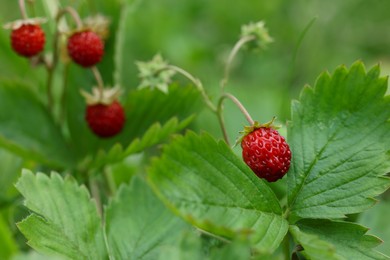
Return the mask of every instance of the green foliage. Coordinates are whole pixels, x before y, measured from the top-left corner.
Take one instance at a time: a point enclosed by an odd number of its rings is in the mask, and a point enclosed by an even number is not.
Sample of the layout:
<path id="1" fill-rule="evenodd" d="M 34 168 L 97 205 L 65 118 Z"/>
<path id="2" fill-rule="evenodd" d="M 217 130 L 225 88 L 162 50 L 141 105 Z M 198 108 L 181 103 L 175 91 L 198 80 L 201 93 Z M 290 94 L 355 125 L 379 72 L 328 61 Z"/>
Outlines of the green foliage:
<path id="1" fill-rule="evenodd" d="M 29 241 L 28 244 L 39 252 L 44 254 L 64 256 L 68 259 L 105 259 L 107 253 L 105 247 L 103 236 L 103 231 L 100 217 L 98 215 L 96 204 L 91 200 L 87 189 L 83 186 L 79 186 L 73 179 L 69 178 L 64 180 L 58 174 L 54 173 L 49 177 L 41 173 L 35 175 L 31 172 L 26 170 L 23 173 L 16 186 L 26 199 L 25 204 L 33 213 L 18 224 L 19 228 Z"/>
<path id="2" fill-rule="evenodd" d="M 250 57 L 246 52 L 239 52 L 237 62 L 232 63 L 229 89 L 236 94 L 259 121 L 267 121 L 275 114 L 283 122 L 288 116 L 288 101 L 302 83 L 312 80 L 319 70 L 361 57 L 369 62 L 378 57 L 385 57 L 389 39 L 385 34 L 373 35 L 370 16 L 374 17 L 376 29 L 387 27 L 387 2 L 367 3 L 349 0 L 337 5 L 328 2 L 286 1 L 254 1 L 224 4 L 220 2 L 163 0 L 158 2 L 141 0 L 87 1 L 54 0 L 50 1 L 26 1 L 28 15 L 49 18 L 43 26 L 47 42 L 43 56 L 28 61 L 12 52 L 9 42 L 9 31 L 0 30 L 0 146 L 0 224 L 0 259 L 289 259 L 293 254 L 301 259 L 389 259 L 379 252 L 390 254 L 387 245 L 390 241 L 388 226 L 389 204 L 385 197 L 374 207 L 376 197 L 389 188 L 390 180 L 383 175 L 390 170 L 390 101 L 386 78 L 380 77 L 379 65 L 366 72 L 362 62 L 356 62 L 350 69 L 340 65 L 332 74 L 323 72 L 313 87 L 305 86 L 298 100 L 293 102 L 291 117 L 286 130 L 293 157 L 289 176 L 274 186 L 258 179 L 226 143 L 218 140 L 221 135 L 216 114 L 223 114 L 213 108 L 222 70 L 218 64 L 227 59 L 227 44 L 237 39 L 242 24 L 268 17 L 266 22 L 275 41 L 266 53 Z M 93 73 L 70 62 L 65 54 L 66 34 L 60 36 L 57 50 L 52 43 L 57 36 L 55 18 L 59 9 L 68 6 L 75 8 L 82 18 L 100 13 L 110 19 L 103 60 L 98 65 L 105 87 L 118 86 L 124 91 L 120 99 L 126 111 L 126 123 L 122 132 L 113 138 L 100 140 L 90 130 L 85 121 L 85 101 L 80 94 L 80 89 L 89 90 L 97 83 Z M 165 93 L 151 89 L 164 65 L 147 74 L 148 81 L 141 82 L 145 89 L 135 89 L 139 82 L 135 61 L 148 60 L 158 51 L 171 62 L 191 71 L 205 83 L 195 87 L 178 82 L 169 86 L 157 84 Z M 229 137 L 235 136 L 243 122 L 243 116 L 227 105 L 224 113 Z M 16 12 L 18 1 L 4 1 L 0 5 L 0 23 L 19 18 Z M 75 28 L 75 22 L 67 13 L 60 21 L 61 32 Z M 358 222 L 373 229 L 342 220 L 347 214 L 349 221 L 355 220 L 348 214 L 354 214 Z M 255 23 L 266 38 L 270 40 L 263 22 Z M 211 107 L 212 113 L 202 113 L 201 100 Z M 53 92 L 53 107 L 48 105 L 48 89 Z M 315 8 L 327 15 L 313 19 Z M 40 254 L 29 250 L 19 231 L 27 238 L 28 244 Z M 55 67 L 53 56 L 58 51 L 59 60 Z M 374 235 L 378 235 L 386 241 L 382 246 Z M 26 208 L 19 205 L 20 197 L 24 197 Z M 389 62 L 384 60 L 382 68 L 385 72 Z M 207 86 L 202 97 L 199 86 Z M 18 181 L 21 167 L 26 168 Z M 339 35 L 340 23 L 345 33 Z M 61 173 L 42 174 L 51 170 Z M 193 129 L 201 129 L 203 133 L 197 134 Z"/>
<path id="3" fill-rule="evenodd" d="M 164 255 L 182 238 L 182 234 L 189 231 L 191 227 L 182 220 L 174 215 L 157 199 L 150 189 L 143 181 L 135 177 L 130 186 L 122 186 L 112 201 L 105 210 L 106 230 L 108 245 L 111 255 L 115 256 L 115 259 L 158 259 L 159 256 Z"/>
<path id="4" fill-rule="evenodd" d="M 231 238 L 243 236 L 247 236 L 259 251 L 272 251 L 277 248 L 287 231 L 288 225 L 281 215 L 282 211 L 276 197 L 272 191 L 263 181 L 258 179 L 249 169 L 231 150 L 224 142 L 217 142 L 210 136 L 206 134 L 199 136 L 190 132 L 184 137 L 177 137 L 169 146 L 165 147 L 162 158 L 154 162 L 150 170 L 150 181 L 159 196 L 175 211 L 192 224 L 204 230 L 222 236 Z"/>
<path id="5" fill-rule="evenodd" d="M 310 259 L 346 259 L 389 259 L 389 258 L 373 250 L 372 248 L 377 246 L 382 242 L 376 237 L 365 234 L 368 229 L 357 224 L 339 221 L 321 220 L 303 220 L 298 222 L 295 226 L 290 227 L 291 232 L 295 239 L 302 245 L 305 250 L 302 252 Z"/>
<path id="6" fill-rule="evenodd" d="M 32 159 L 45 164 L 55 167 L 67 165 L 73 162 L 72 154 L 67 151 L 69 147 L 62 134 L 60 129 L 56 124 L 44 105 L 38 98 L 36 94 L 31 88 L 20 82 L 5 80 L 0 80 L 0 102 L 1 106 L 0 113 L 0 145 L 25 158 Z"/>
<path id="7" fill-rule="evenodd" d="M 300 102 L 294 102 L 292 108 L 292 121 L 289 125 L 288 136 L 293 156 L 292 167 L 288 175 L 288 199 L 291 217 L 308 218 L 343 218 L 345 214 L 358 213 L 372 206 L 376 202 L 372 198 L 385 191 L 390 185 L 389 178 L 381 176 L 389 170 L 390 118 L 390 100 L 388 96 L 384 97 L 387 87 L 387 78 L 379 78 L 379 67 L 375 67 L 366 73 L 362 62 L 357 62 L 348 70 L 343 66 L 339 67 L 332 76 L 324 72 L 318 79 L 314 88 L 308 87 L 304 88 L 300 98 Z"/>

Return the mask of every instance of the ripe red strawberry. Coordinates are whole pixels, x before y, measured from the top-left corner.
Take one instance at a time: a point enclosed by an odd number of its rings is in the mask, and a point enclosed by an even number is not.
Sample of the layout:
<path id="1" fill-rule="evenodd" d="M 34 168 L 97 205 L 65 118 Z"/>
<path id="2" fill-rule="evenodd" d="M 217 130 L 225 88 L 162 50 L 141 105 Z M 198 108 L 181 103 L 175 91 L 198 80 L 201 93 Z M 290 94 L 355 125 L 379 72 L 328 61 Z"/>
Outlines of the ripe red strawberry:
<path id="1" fill-rule="evenodd" d="M 284 138 L 274 129 L 267 124 L 259 127 L 252 127 L 252 130 L 248 134 L 244 136 L 241 142 L 243 160 L 254 172 L 258 177 L 263 178 L 270 182 L 276 181 L 282 178 L 286 174 L 289 169 L 291 160 L 291 152 L 289 147 Z"/>
<path id="2" fill-rule="evenodd" d="M 14 51 L 20 55 L 26 57 L 31 57 L 36 55 L 42 51 L 44 47 L 45 41 L 45 34 L 40 25 L 38 24 L 23 24 L 12 31 L 11 36 L 11 45 Z"/>
<path id="3" fill-rule="evenodd" d="M 110 104 L 98 104 L 88 105 L 86 109 L 86 114 L 85 118 L 90 128 L 94 133 L 100 137 L 105 138 L 111 137 L 119 133 L 122 129 L 124 125 L 125 120 L 125 116 L 124 109 L 118 101 L 115 101 Z"/>
<path id="4" fill-rule="evenodd" d="M 74 62 L 84 67 L 91 67 L 100 62 L 104 53 L 104 44 L 101 38 L 94 32 L 90 30 L 86 30 L 84 31 L 80 31 L 76 32 L 69 37 L 67 45 L 68 54 Z"/>

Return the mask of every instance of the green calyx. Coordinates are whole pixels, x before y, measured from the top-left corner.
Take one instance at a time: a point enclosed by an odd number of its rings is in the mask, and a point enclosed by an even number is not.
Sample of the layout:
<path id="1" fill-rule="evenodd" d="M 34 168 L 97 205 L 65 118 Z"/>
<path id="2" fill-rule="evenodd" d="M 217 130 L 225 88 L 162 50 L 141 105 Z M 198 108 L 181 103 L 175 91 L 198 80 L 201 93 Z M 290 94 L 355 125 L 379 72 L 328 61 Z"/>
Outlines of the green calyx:
<path id="1" fill-rule="evenodd" d="M 262 128 L 272 128 L 276 130 L 280 128 L 280 126 L 275 125 L 274 122 L 276 118 L 277 117 L 273 117 L 270 121 L 267 122 L 262 124 L 257 121 L 254 121 L 253 125 L 248 126 L 244 126 L 244 130 L 239 132 L 239 135 L 236 141 L 234 146 L 235 146 L 242 142 L 243 138 L 257 129 Z"/>

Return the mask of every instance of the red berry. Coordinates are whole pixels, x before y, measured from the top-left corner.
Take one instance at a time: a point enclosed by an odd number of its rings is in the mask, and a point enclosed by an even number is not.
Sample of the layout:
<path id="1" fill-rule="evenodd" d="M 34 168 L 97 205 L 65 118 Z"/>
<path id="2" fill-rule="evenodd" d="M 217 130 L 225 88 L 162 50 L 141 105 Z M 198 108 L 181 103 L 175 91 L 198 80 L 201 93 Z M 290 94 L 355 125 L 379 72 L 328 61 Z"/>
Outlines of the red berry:
<path id="1" fill-rule="evenodd" d="M 291 158 L 291 152 L 289 147 L 285 140 L 275 129 L 268 127 L 260 127 L 251 132 L 244 137 L 241 142 L 242 151 L 242 155 L 245 162 L 254 172 L 258 177 L 263 178 L 270 182 L 276 181 L 284 176 L 287 172 L 289 170 Z"/>
<path id="2" fill-rule="evenodd" d="M 95 32 L 88 30 L 85 31 L 77 32 L 69 37 L 67 47 L 69 55 L 74 62 L 84 67 L 89 67 L 93 66 L 99 62 L 100 62 L 104 53 L 104 44 L 102 40 Z"/>
<path id="3" fill-rule="evenodd" d="M 96 135 L 100 137 L 105 138 L 111 137 L 119 133 L 122 129 L 124 125 L 125 120 L 125 116 L 124 109 L 118 101 L 115 101 L 109 105 L 101 104 L 88 105 L 86 109 L 86 114 L 85 118 L 90 128 Z"/>
<path id="4" fill-rule="evenodd" d="M 45 41 L 45 34 L 40 25 L 34 24 L 23 24 L 18 28 L 13 30 L 11 34 L 11 45 L 14 51 L 20 55 L 26 57 L 31 57 L 36 55 L 42 51 L 44 47 Z"/>

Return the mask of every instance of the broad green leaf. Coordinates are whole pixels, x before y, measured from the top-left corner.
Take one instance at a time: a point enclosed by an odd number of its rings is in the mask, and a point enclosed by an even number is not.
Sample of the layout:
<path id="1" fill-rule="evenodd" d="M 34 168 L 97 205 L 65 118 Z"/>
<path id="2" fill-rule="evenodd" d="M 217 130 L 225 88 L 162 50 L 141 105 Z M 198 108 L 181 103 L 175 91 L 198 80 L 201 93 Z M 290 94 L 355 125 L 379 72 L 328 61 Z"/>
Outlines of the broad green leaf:
<path id="1" fill-rule="evenodd" d="M 105 211 L 106 217 L 106 225 L 107 243 L 110 249 L 111 259 L 156 259 L 161 255 L 165 255 L 165 251 L 174 246 L 181 237 L 184 232 L 188 232 L 190 226 L 167 209 L 156 197 L 147 185 L 139 178 L 134 178 L 130 186 L 122 186 Z"/>
<path id="2" fill-rule="evenodd" d="M 272 251 L 279 246 L 288 229 L 287 221 L 281 216 L 282 210 L 274 193 L 263 181 L 256 177 L 253 173 L 231 150 L 224 142 L 217 142 L 210 136 L 206 134 L 199 136 L 190 131 L 185 137 L 179 136 L 171 144 L 167 145 L 161 158 L 154 161 L 149 173 L 150 181 L 157 194 L 176 212 L 188 221 L 199 228 L 220 236 L 231 238 L 239 236 L 247 236 L 255 247 L 260 251 Z"/>
<path id="3" fill-rule="evenodd" d="M 163 126 L 159 123 L 153 124 L 145 133 L 142 137 L 136 139 L 128 145 L 124 150 L 121 144 L 116 144 L 107 152 L 101 149 L 94 159 L 90 166 L 97 168 L 101 167 L 118 162 L 124 159 L 130 155 L 141 152 L 145 149 L 157 144 L 167 139 L 170 135 L 179 131 L 183 129 L 192 121 L 192 117 L 188 118 L 188 119 L 181 122 L 178 122 L 177 118 L 173 118 L 167 122 Z"/>
<path id="4" fill-rule="evenodd" d="M 24 170 L 16 186 L 25 198 L 25 205 L 33 213 L 17 225 L 28 240 L 28 244 L 40 253 L 50 255 L 61 256 L 67 259 L 106 259 L 106 252 L 101 221 L 98 215 L 96 207 L 87 190 L 84 186 L 79 186 L 75 181 L 70 178 L 64 180 L 59 174 L 53 173 L 50 177 L 40 173 L 35 175 L 28 170 Z"/>
<path id="5" fill-rule="evenodd" d="M 375 67 L 366 73 L 362 62 L 357 62 L 349 70 L 343 66 L 339 67 L 333 74 L 323 73 L 318 79 L 314 87 L 305 87 L 300 96 L 300 101 L 292 103 L 292 121 L 289 125 L 288 138 L 292 151 L 293 158 L 291 168 L 288 174 L 288 202 L 291 215 L 296 218 L 342 218 L 347 214 L 360 212 L 372 206 L 376 201 L 372 198 L 385 191 L 390 185 L 389 178 L 381 176 L 389 170 L 390 124 L 390 100 L 389 96 L 384 97 L 387 87 L 387 78 L 379 78 L 379 67 Z"/>
<path id="6" fill-rule="evenodd" d="M 352 259 L 374 259 L 378 260 L 383 259 L 390 259 L 390 258 L 372 249 L 382 242 L 376 237 L 366 234 L 368 229 L 358 224 L 339 221 L 321 220 L 300 220 L 296 226 L 290 226 L 290 231 L 297 242 L 301 244 L 304 249 L 303 253 L 310 259 L 343 259 L 347 260 Z"/>
<path id="7" fill-rule="evenodd" d="M 361 224 L 365 226 L 370 227 L 369 233 L 377 235 L 385 242 L 378 246 L 377 250 L 385 254 L 390 255 L 390 227 L 389 223 L 390 209 L 390 200 L 384 200 L 379 202 L 376 206 L 360 214 L 358 221 Z"/>
<path id="8" fill-rule="evenodd" d="M 68 146 L 63 136 L 59 127 L 55 125 L 46 107 L 40 101 L 32 90 L 25 85 L 19 82 L 0 80 L 0 145 L 21 156 L 54 166 L 65 166 L 73 161 L 72 153 L 68 151 Z"/>
<path id="9" fill-rule="evenodd" d="M 5 222 L 3 218 L 0 214 L 0 259 L 10 259 L 12 255 L 14 255 L 17 251 L 18 250 L 16 242 L 13 238 L 13 235 L 11 231 L 7 225 L 6 220 Z"/>

